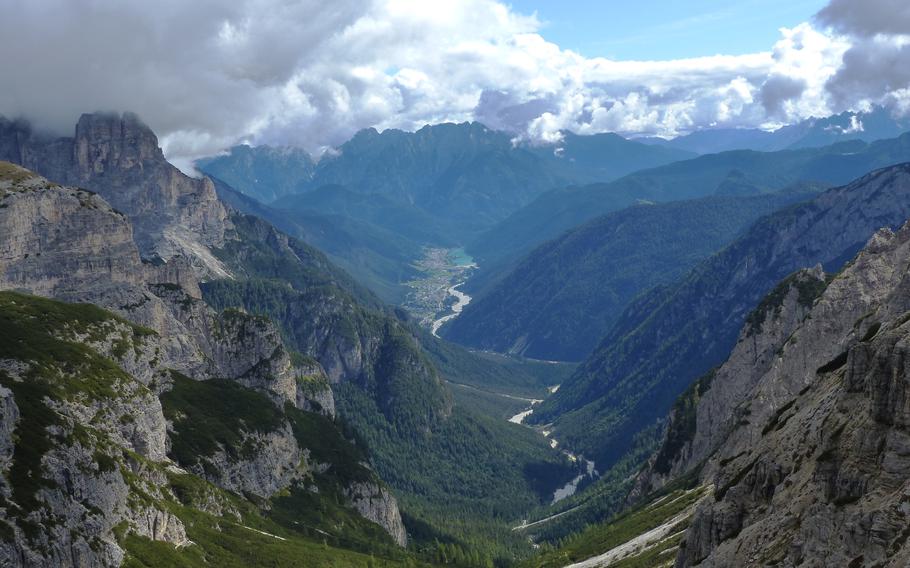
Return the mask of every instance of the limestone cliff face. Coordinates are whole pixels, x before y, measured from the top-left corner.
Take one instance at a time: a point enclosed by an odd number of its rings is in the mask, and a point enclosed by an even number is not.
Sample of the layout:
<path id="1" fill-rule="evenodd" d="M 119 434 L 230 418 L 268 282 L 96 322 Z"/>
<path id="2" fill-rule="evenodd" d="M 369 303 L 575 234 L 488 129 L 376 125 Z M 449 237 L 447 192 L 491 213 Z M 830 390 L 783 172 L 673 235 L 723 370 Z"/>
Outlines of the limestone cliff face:
<path id="1" fill-rule="evenodd" d="M 730 359 L 720 367 L 696 404 L 694 426 L 683 443 L 669 457 L 667 471 L 647 474 L 653 483 L 695 467 L 703 481 L 715 484 L 715 495 L 698 509 L 677 555 L 676 566 L 754 566 L 770 564 L 785 566 L 905 566 L 910 560 L 905 528 L 910 521 L 910 463 L 906 457 L 910 452 L 910 374 L 906 365 L 910 330 L 910 224 L 895 232 L 883 229 L 872 238 L 856 260 L 823 287 L 819 271 L 803 272 L 790 279 L 751 316 Z"/>
<path id="2" fill-rule="evenodd" d="M 133 224 L 136 243 L 143 258 L 168 260 L 176 256 L 188 258 L 201 277 L 226 277 L 225 268 L 211 254 L 208 248 L 223 243 L 225 229 L 229 226 L 227 211 L 218 199 L 210 179 L 193 179 L 183 174 L 165 160 L 154 133 L 134 115 L 122 114 L 86 114 L 81 117 L 76 127 L 74 137 L 48 140 L 35 136 L 27 125 L 0 119 L 0 159 L 19 164 L 55 182 L 85 188 L 100 194 L 113 208 L 127 215 Z"/>
<path id="3" fill-rule="evenodd" d="M 154 500 L 172 499 L 165 484 L 174 437 L 173 424 L 166 420 L 160 398 L 174 387 L 172 370 L 199 381 L 227 379 L 266 396 L 272 413 L 283 414 L 287 405 L 333 418 L 334 403 L 328 379 L 316 361 L 294 362 L 271 321 L 235 310 L 217 313 L 201 300 L 195 269 L 180 255 L 163 264 L 141 262 L 129 218 L 114 211 L 100 196 L 52 183 L 16 166 L 0 163 L 0 232 L 5 238 L 0 249 L 0 288 L 104 307 L 123 319 L 107 314 L 95 328 L 53 321 L 54 339 L 85 348 L 116 363 L 117 389 L 98 391 L 98 396 L 65 398 L 55 392 L 47 397 L 53 413 L 65 417 L 64 424 L 47 427 L 58 437 L 42 458 L 51 489 L 35 498 L 48 505 L 50 517 L 26 515 L 13 526 L 14 541 L 0 545 L 0 564 L 47 566 L 118 565 L 123 555 L 112 533 L 114 527 L 126 520 L 132 533 L 177 544 L 186 538 L 181 523 L 163 508 L 136 505 L 136 495 L 150 495 Z M 286 418 L 283 425 L 264 432 L 251 428 L 235 430 L 243 450 L 221 446 L 207 463 L 217 467 L 193 472 L 226 489 L 268 498 L 313 474 L 305 441 Z M 29 358 L 0 359 L 0 509 L 22 508 L 23 498 L 11 484 L 25 475 L 21 470 L 4 475 L 16 462 L 14 449 L 23 421 L 20 401 L 34 394 L 16 391 L 33 373 Z M 406 542 L 395 500 L 369 475 L 372 492 L 351 489 L 349 505 L 385 528 L 397 543 Z M 30 523 L 49 524 L 37 543 L 24 537 Z M 79 427 L 91 423 L 91 444 Z M 369 507 L 362 506 L 364 492 L 373 498 Z M 3 308 L 15 311 L 15 298 Z M 87 520 L 85 509 L 99 518 Z"/>
<path id="4" fill-rule="evenodd" d="M 305 450 L 300 447 L 289 425 L 285 424 L 281 429 L 267 433 L 244 432 L 242 445 L 247 449 L 242 457 L 235 457 L 225 448 L 220 449 L 206 460 L 206 466 L 196 465 L 188 467 L 190 471 L 222 487 L 238 493 L 249 493 L 265 499 L 290 486 L 295 480 L 308 473 L 305 462 Z"/>
<path id="5" fill-rule="evenodd" d="M 274 324 L 268 319 L 249 315 L 239 310 L 227 310 L 218 314 L 205 303 L 174 284 L 158 284 L 149 286 L 156 298 L 160 299 L 172 317 L 170 333 L 192 342 L 201 357 L 194 357 L 189 365 L 174 364 L 173 368 L 194 376 L 214 378 L 230 378 L 251 389 L 262 391 L 281 406 L 286 402 L 304 410 L 315 410 L 334 417 L 334 403 L 331 389 L 319 364 L 312 361 L 300 366 L 294 364 Z M 143 321 L 142 314 L 132 314 L 131 320 Z"/>
<path id="6" fill-rule="evenodd" d="M 155 348 L 155 338 L 112 316 L 100 320 L 100 310 L 87 306 L 64 312 L 54 304 L 27 296 L 5 295 L 0 299 L 1 320 L 9 337 L 26 336 L 35 346 L 6 346 L 3 350 L 9 357 L 0 363 L 0 504 L 4 535 L 0 540 L 0 564 L 7 566 L 68 567 L 120 565 L 124 553 L 113 536 L 115 526 L 144 537 L 179 545 L 187 542 L 183 523 L 158 502 L 170 495 L 162 465 L 166 450 L 166 427 L 159 400 L 144 384 L 110 362 L 126 352 L 151 354 Z M 100 351 L 81 349 L 87 337 Z M 58 358 L 65 353 L 71 354 L 68 362 Z"/>
<path id="7" fill-rule="evenodd" d="M 397 502 L 388 489 L 375 483 L 365 482 L 358 482 L 350 485 L 346 488 L 345 493 L 355 509 L 364 517 L 384 527 L 390 534 L 395 542 L 401 546 L 407 546 L 407 534 L 398 511 Z"/>
<path id="8" fill-rule="evenodd" d="M 19 417 L 19 412 L 12 391 L 0 386 L 0 471 L 6 471 L 11 462 L 15 445 L 13 436 Z"/>
<path id="9" fill-rule="evenodd" d="M 158 363 L 192 376 L 236 379 L 247 387 L 266 391 L 281 403 L 286 401 L 305 409 L 314 401 L 330 415 L 334 409 L 328 385 L 312 379 L 325 374 L 317 367 L 295 368 L 275 326 L 270 321 L 232 310 L 219 315 L 201 301 L 197 278 L 184 257 L 175 257 L 165 264 L 142 263 L 132 237 L 131 223 L 125 216 L 113 210 L 100 196 L 71 187 L 58 186 L 17 166 L 6 163 L 0 187 L 0 289 L 23 290 L 33 294 L 100 305 L 157 332 L 163 338 Z M 311 379 L 297 386 L 303 376 Z"/>
<path id="10" fill-rule="evenodd" d="M 118 283 L 141 284 L 143 269 L 133 239 L 131 228 L 123 215 L 115 211 L 99 196 L 79 189 L 49 187 L 47 181 L 13 165 L 0 165 L 5 171 L 0 180 L 0 288 L 27 288 L 44 295 L 60 295 L 101 284 Z"/>
<path id="11" fill-rule="evenodd" d="M 751 421 L 751 409 L 739 406 L 756 383 L 776 365 L 780 365 L 781 350 L 805 319 L 813 303 L 826 287 L 826 276 L 820 267 L 800 271 L 783 281 L 753 313 L 741 333 L 736 346 L 725 364 L 703 377 L 681 397 L 670 414 L 668 430 L 664 444 L 639 477 L 632 495 L 632 501 L 662 487 L 667 483 L 692 470 L 706 465 L 706 461 L 733 430 Z"/>

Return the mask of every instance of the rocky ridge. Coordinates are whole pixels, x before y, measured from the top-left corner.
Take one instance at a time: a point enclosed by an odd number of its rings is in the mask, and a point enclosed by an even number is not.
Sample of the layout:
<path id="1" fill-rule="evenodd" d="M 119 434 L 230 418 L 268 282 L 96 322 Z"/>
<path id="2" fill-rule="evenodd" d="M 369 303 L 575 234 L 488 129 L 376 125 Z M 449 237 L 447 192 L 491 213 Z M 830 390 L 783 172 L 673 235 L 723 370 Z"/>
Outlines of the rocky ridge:
<path id="1" fill-rule="evenodd" d="M 166 481 L 162 464 L 167 450 L 166 425 L 157 396 L 145 385 L 111 362 L 118 359 L 150 357 L 155 348 L 153 336 L 112 316 L 104 320 L 100 310 L 88 306 L 71 308 L 15 294 L 1 293 L 2 323 L 8 343 L 4 345 L 0 378 L 4 388 L 4 420 L 0 447 L 8 448 L 0 481 L 0 507 L 4 509 L 0 550 L 0 563 L 15 566 L 45 566 L 120 565 L 124 551 L 116 544 L 115 527 L 124 526 L 134 534 L 179 545 L 186 542 L 184 523 L 155 502 L 165 499 Z M 117 345 L 113 349 L 97 351 L 83 347 L 84 337 L 91 337 L 95 348 Z M 76 352 L 65 366 L 60 354 Z"/>
<path id="2" fill-rule="evenodd" d="M 676 558 L 676 566 L 748 566 L 772 563 L 783 566 L 905 566 L 910 559 L 905 530 L 910 512 L 906 505 L 910 495 L 908 471 L 907 370 L 905 364 L 910 317 L 910 223 L 895 232 L 885 229 L 876 233 L 857 258 L 840 273 L 826 278 L 818 268 L 801 272 L 786 280 L 749 318 L 729 359 L 713 375 L 687 413 L 674 414 L 669 438 L 639 483 L 648 490 L 692 470 L 717 488 L 714 497 L 698 508 Z"/>
<path id="3" fill-rule="evenodd" d="M 135 240 L 142 258 L 167 260 L 179 256 L 186 258 L 201 277 L 227 276 L 226 270 L 211 254 L 209 248 L 223 244 L 225 230 L 230 227 L 227 210 L 218 199 L 212 181 L 206 178 L 194 179 L 186 176 L 165 160 L 154 133 L 133 113 L 119 114 L 84 114 L 79 120 L 73 137 L 51 139 L 35 134 L 27 124 L 0 119 L 0 159 L 20 165 L 56 183 L 91 189 L 102 196 L 112 207 L 128 216 L 135 229 Z"/>
<path id="4" fill-rule="evenodd" d="M 114 359 L 117 382 L 96 398 L 68 397 L 55 393 L 44 399 L 63 422 L 36 429 L 56 436 L 35 464 L 54 491 L 18 492 L 8 484 L 37 473 L 12 472 L 3 477 L 3 507 L 9 511 L 22 511 L 0 553 L 15 563 L 41 566 L 118 565 L 124 555 L 113 529 L 123 524 L 129 533 L 178 544 L 186 538 L 180 521 L 153 503 L 171 499 L 166 480 L 176 432 L 172 420 L 166 420 L 159 398 L 174 390 L 174 371 L 204 381 L 228 379 L 264 395 L 282 423 L 265 431 L 239 430 L 251 450 L 239 456 L 224 456 L 226 448 L 216 449 L 206 468 L 196 473 L 222 487 L 267 497 L 331 468 L 331 463 L 305 459 L 308 451 L 293 426 L 298 408 L 333 416 L 334 406 L 327 378 L 317 362 L 295 366 L 275 327 L 269 321 L 236 311 L 217 313 L 199 299 L 198 267 L 175 255 L 170 262 L 143 262 L 131 238 L 134 231 L 127 216 L 117 213 L 98 195 L 49 182 L 11 164 L 0 164 L 0 229 L 5 245 L 0 252 L 0 288 L 101 305 L 122 317 L 91 311 L 92 325 L 84 326 L 85 314 L 49 323 L 45 335 L 102 362 Z M 34 400 L 29 387 L 34 371 L 28 358 L 7 357 L 3 362 L 1 465 L 21 466 L 23 450 L 17 446 L 25 402 Z M 370 472 L 346 497 L 351 506 L 384 525 L 399 544 L 406 542 L 395 500 Z M 78 380 L 94 380 L 93 376 L 58 368 L 60 360 L 36 376 L 65 389 Z M 10 295 L 7 310 L 38 300 Z M 101 516 L 81 531 L 86 506 Z M 137 494 L 150 496 L 149 507 L 133 507 Z M 93 424 L 90 440 L 81 434 L 80 424 Z M 57 528 L 34 535 L 34 523 Z M 31 332 L 21 321 L 12 332 Z M 58 338 L 61 329 L 79 331 Z"/>

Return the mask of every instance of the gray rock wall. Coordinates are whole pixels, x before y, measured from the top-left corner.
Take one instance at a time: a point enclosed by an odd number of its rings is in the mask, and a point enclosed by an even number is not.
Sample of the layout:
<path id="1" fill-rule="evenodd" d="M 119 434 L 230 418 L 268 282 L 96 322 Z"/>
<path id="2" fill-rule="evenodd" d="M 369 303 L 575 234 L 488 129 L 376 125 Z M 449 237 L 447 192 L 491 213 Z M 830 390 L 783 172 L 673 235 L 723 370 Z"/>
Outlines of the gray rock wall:
<path id="1" fill-rule="evenodd" d="M 786 566 L 906 566 L 910 560 L 905 528 L 910 520 L 910 404 L 910 311 L 910 224 L 896 233 L 884 229 L 874 236 L 857 259 L 832 281 L 820 298 L 783 343 L 758 379 L 737 382 L 749 346 L 742 344 L 717 375 L 727 377 L 710 388 L 731 396 L 704 397 L 699 409 L 699 426 L 733 415 L 741 417 L 720 440 L 702 472 L 703 479 L 715 484 L 715 496 L 698 509 L 675 562 L 677 566 L 744 566 L 772 564 Z M 762 340 L 774 344 L 773 322 Z M 792 321 L 786 306 L 777 321 Z"/>

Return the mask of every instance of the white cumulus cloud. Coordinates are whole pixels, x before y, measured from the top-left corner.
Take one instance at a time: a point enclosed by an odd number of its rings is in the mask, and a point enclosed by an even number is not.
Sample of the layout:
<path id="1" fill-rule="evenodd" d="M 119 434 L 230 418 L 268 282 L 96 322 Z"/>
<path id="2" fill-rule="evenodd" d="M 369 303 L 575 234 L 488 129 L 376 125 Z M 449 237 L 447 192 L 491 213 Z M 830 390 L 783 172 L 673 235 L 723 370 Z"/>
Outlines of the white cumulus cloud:
<path id="1" fill-rule="evenodd" d="M 556 141 L 563 130 L 585 133 L 613 131 L 628 135 L 673 135 L 705 127 L 767 126 L 875 103 L 887 104 L 901 113 L 910 110 L 908 11 L 902 0 L 864 0 L 862 11 L 854 0 L 833 0 L 813 22 L 782 30 L 780 40 L 762 53 L 660 61 L 624 61 L 585 57 L 543 39 L 539 21 L 495 0 L 231 0 L 40 0 L 14 1 L 0 21 L 0 77 L 0 114 L 29 118 L 40 128 L 68 134 L 80 112 L 133 110 L 158 131 L 169 157 L 183 161 L 222 150 L 237 142 L 293 144 L 314 152 L 339 144 L 364 127 L 415 129 L 430 122 L 476 120 L 533 141 Z"/>

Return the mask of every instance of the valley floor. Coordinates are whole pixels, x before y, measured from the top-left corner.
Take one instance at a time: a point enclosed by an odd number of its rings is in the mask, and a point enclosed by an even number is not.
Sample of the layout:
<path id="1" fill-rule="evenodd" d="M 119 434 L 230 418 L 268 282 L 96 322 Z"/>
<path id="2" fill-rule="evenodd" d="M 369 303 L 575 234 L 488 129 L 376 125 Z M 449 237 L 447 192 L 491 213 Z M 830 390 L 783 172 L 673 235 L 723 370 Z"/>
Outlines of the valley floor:
<path id="1" fill-rule="evenodd" d="M 421 278 L 408 282 L 407 286 L 411 289 L 403 307 L 417 319 L 422 326 L 432 331 L 435 336 L 442 325 L 458 316 L 465 306 L 469 304 L 472 298 L 458 289 L 477 266 L 471 257 L 465 254 L 464 249 L 426 248 L 423 257 L 415 263 L 416 268 L 423 274 Z"/>

